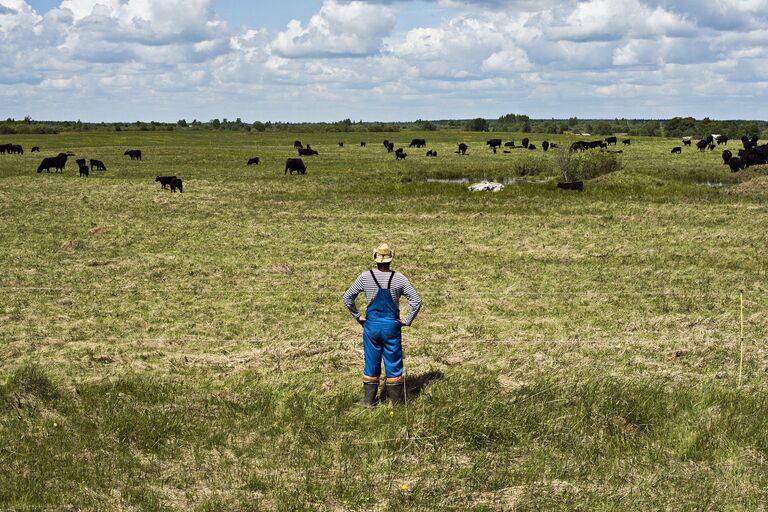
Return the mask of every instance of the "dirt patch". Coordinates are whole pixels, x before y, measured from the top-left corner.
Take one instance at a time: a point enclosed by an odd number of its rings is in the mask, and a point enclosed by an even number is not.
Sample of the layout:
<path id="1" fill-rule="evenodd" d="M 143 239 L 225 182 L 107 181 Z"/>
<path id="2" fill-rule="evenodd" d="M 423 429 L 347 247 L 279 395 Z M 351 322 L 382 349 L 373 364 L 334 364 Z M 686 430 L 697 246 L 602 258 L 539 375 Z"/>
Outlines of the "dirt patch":
<path id="1" fill-rule="evenodd" d="M 275 265 L 266 270 L 267 272 L 273 274 L 292 275 L 294 272 L 293 268 L 287 265 L 283 264 L 278 264 L 280 265 Z"/>
<path id="2" fill-rule="evenodd" d="M 90 232 L 89 233 L 93 235 L 97 235 L 102 234 L 107 232 L 108 230 L 106 227 L 102 226 L 97 226 L 88 231 Z"/>

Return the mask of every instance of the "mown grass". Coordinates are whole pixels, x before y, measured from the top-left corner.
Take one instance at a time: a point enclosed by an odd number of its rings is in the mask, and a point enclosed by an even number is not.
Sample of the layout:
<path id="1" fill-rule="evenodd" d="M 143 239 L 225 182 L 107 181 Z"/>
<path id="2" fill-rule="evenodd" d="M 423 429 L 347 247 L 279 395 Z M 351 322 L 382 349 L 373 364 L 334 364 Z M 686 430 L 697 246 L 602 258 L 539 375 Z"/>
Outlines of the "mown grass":
<path id="1" fill-rule="evenodd" d="M 767 502 L 765 415 L 766 266 L 764 262 L 766 202 L 758 187 L 740 187 L 747 175 L 731 175 L 715 153 L 668 155 L 675 140 L 637 139 L 621 154 L 622 170 L 589 181 L 583 194 L 556 191 L 557 167 L 550 152 L 494 154 L 483 147 L 487 133 L 367 134 L 368 148 L 356 147 L 359 135 L 318 134 L 120 133 L 5 137 L 10 142 L 42 146 L 43 156 L 67 150 L 104 161 L 110 171 L 77 179 L 72 163 L 64 175 L 35 174 L 40 155 L 0 156 L 0 326 L 0 508 L 123 510 L 541 509 L 722 510 L 761 509 Z M 408 274 L 425 300 L 424 310 L 406 336 L 406 364 L 413 398 L 407 409 L 356 410 L 361 362 L 359 331 L 339 302 L 344 289 L 368 263 L 370 248 L 383 239 L 396 246 L 398 269 Z M 282 166 L 296 137 L 311 143 L 321 156 L 308 159 L 307 176 L 283 176 Z M 427 138 L 440 157 L 431 160 L 415 149 L 399 164 L 379 144 L 385 137 L 404 143 L 417 135 Z M 434 178 L 524 179 L 497 194 L 470 194 L 462 185 L 428 182 Z M 746 339 L 743 385 L 738 389 L 739 290 L 744 290 Z M 186 182 L 183 196 L 160 190 L 154 175 L 178 174 Z M 120 155 L 131 147 L 144 150 L 143 162 L 131 162 Z M 452 153 L 459 140 L 471 145 L 467 157 Z M 244 166 L 252 155 L 263 159 L 259 167 Z M 568 137 L 545 137 L 564 146 Z M 523 134 L 503 134 L 519 142 Z"/>

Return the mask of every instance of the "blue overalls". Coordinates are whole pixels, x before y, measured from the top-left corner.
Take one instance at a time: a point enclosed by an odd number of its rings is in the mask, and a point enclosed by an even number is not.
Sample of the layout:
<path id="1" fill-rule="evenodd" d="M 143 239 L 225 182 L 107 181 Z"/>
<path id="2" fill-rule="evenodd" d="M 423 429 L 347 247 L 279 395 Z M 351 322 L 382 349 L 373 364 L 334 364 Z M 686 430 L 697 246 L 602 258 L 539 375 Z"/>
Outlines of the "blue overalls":
<path id="1" fill-rule="evenodd" d="M 390 290 L 394 271 L 390 276 L 387 288 L 382 288 L 372 271 L 370 272 L 378 288 L 377 294 L 366 310 L 366 317 L 363 328 L 363 338 L 365 361 L 364 375 L 368 377 L 379 378 L 381 374 L 381 362 L 383 357 L 386 377 L 391 381 L 399 379 L 403 373 L 403 360 L 401 326 L 399 319 L 400 313 L 392 298 Z"/>

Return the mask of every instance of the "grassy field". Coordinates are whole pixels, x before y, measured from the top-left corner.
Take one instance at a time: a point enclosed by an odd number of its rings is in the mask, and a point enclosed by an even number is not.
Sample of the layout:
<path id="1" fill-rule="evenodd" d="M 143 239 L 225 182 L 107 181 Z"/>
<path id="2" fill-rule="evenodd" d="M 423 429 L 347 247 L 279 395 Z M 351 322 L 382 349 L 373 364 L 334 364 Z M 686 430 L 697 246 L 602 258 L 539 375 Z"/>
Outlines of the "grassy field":
<path id="1" fill-rule="evenodd" d="M 621 156 L 622 170 L 588 181 L 584 193 L 556 190 L 555 153 L 517 151 L 494 155 L 483 145 L 489 134 L 441 132 L 362 135 L 339 134 L 95 133 L 4 137 L 0 142 L 42 147 L 42 153 L 0 157 L 0 510 L 764 510 L 768 504 L 767 272 L 768 172 L 759 169 L 730 174 L 717 152 L 668 154 L 679 141 L 636 137 Z M 343 290 L 369 265 L 371 248 L 387 240 L 398 252 L 394 267 L 409 276 L 424 300 L 424 309 L 404 338 L 410 402 L 407 408 L 362 410 L 352 405 L 361 392 L 362 351 L 359 328 L 340 303 Z M 62 151 L 104 160 L 109 171 L 79 179 L 72 161 L 64 174 L 35 174 L 40 158 Z M 283 166 L 297 137 L 319 151 L 304 176 L 284 176 Z M 380 144 L 386 137 L 403 145 L 416 135 L 427 138 L 438 159 L 413 148 L 405 162 L 396 162 Z M 469 193 L 465 185 L 432 179 L 503 179 L 510 183 L 501 193 Z M 153 177 L 174 174 L 185 179 L 183 195 L 161 190 Z M 744 357 L 742 385 L 738 387 L 741 289 L 744 295 Z M 131 163 L 122 152 L 137 147 L 145 160 Z M 452 153 L 462 140 L 471 146 L 467 157 Z M 263 161 L 257 168 L 244 166 L 252 155 Z M 572 138 L 545 136 L 564 147 Z M 519 141 L 523 134 L 493 135 Z"/>

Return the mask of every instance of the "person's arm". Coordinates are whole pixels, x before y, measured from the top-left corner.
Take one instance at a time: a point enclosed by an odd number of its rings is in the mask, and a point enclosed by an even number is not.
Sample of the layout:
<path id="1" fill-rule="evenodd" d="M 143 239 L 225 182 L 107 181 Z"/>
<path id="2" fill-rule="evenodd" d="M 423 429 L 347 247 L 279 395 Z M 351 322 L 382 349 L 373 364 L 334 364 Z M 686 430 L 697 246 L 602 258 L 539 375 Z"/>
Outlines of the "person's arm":
<path id="1" fill-rule="evenodd" d="M 362 292 L 364 292 L 364 284 L 363 275 L 361 274 L 343 296 L 343 302 L 354 318 L 355 318 L 359 321 L 364 321 L 364 319 L 361 320 L 361 315 L 356 306 L 355 301 L 358 295 Z"/>
<path id="2" fill-rule="evenodd" d="M 404 282 L 403 285 L 403 295 L 405 295 L 408 300 L 409 306 L 409 310 L 403 325 L 410 326 L 416 317 L 422 305 L 421 299 L 415 289 L 404 275 L 403 277 Z"/>

